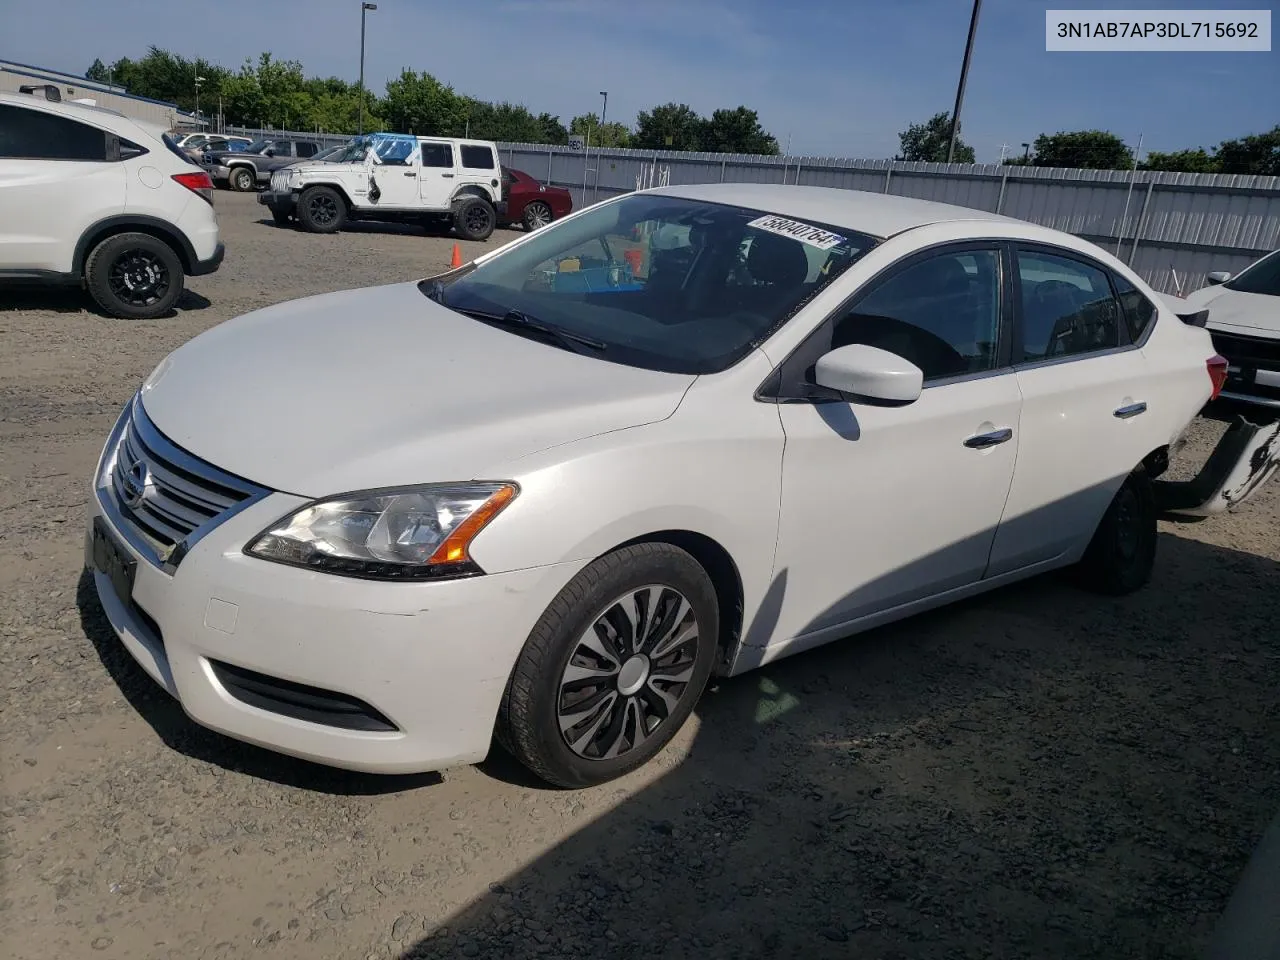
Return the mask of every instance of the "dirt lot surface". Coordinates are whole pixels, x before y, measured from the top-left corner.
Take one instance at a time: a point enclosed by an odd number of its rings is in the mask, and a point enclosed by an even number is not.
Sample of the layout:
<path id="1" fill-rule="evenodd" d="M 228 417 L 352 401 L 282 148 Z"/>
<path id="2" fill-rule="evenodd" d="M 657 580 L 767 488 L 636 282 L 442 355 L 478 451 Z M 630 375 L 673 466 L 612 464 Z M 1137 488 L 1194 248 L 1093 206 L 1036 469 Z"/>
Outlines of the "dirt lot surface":
<path id="1" fill-rule="evenodd" d="M 439 776 L 381 779 L 327 770 L 245 746 L 200 729 L 121 652 L 80 572 L 88 476 L 115 415 L 143 377 L 171 349 L 213 324 L 265 304 L 330 290 L 414 278 L 446 265 L 452 240 L 378 228 L 320 238 L 270 226 L 250 197 L 217 195 L 228 256 L 220 274 L 195 280 L 176 318 L 139 324 L 87 313 L 77 295 L 0 296 L 0 773 L 0 954 L 22 960 L 403 957 L 1195 957 L 1280 797 L 1280 483 L 1263 492 L 1245 514 L 1197 525 L 1163 526 L 1155 583 L 1130 599 L 1102 601 L 1051 576 L 718 683 L 674 745 L 647 769 L 600 789 L 564 793 L 538 787 L 504 756 Z M 1220 427 L 1203 420 L 1193 433 L 1200 449 Z"/>

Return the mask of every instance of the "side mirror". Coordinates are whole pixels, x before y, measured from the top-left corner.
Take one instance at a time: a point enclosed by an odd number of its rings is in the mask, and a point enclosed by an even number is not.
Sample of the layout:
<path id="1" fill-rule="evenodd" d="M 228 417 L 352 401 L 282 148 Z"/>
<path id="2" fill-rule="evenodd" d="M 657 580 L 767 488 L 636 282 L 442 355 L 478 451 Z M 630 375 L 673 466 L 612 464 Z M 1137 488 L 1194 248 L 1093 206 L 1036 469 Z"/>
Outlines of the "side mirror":
<path id="1" fill-rule="evenodd" d="M 1215 271 L 1207 274 L 1206 279 L 1209 285 L 1219 285 L 1231 279 L 1231 273 L 1227 271 Z"/>
<path id="2" fill-rule="evenodd" d="M 862 344 L 852 344 L 837 348 L 820 357 L 815 368 L 815 379 L 818 385 L 851 397 L 893 404 L 909 404 L 918 399 L 922 391 L 923 373 L 919 367 L 898 355 L 882 349 Z"/>

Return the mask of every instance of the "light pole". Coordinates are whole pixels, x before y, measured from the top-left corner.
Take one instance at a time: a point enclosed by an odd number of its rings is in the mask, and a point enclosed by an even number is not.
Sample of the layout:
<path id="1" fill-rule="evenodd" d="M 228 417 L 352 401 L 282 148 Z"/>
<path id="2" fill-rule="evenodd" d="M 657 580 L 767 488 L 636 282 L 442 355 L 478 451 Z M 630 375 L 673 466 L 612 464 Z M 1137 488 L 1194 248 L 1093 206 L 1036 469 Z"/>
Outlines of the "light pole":
<path id="1" fill-rule="evenodd" d="M 361 2 L 361 9 L 360 71 L 358 95 L 359 99 L 358 110 L 358 134 L 363 134 L 364 81 L 365 35 L 365 27 L 366 15 L 368 11 L 377 9 L 377 3 Z"/>
<path id="2" fill-rule="evenodd" d="M 198 126 L 200 122 L 200 109 L 199 105 L 200 91 L 200 85 L 206 78 L 197 75 L 195 78 L 195 113 Z"/>
<path id="3" fill-rule="evenodd" d="M 948 142 L 947 163 L 953 162 L 958 129 L 959 129 L 959 119 L 975 35 L 980 12 L 981 0 L 974 0 L 973 8 L 963 62 L 954 108 L 952 114 Z"/>
<path id="4" fill-rule="evenodd" d="M 603 144 L 603 129 L 605 125 L 605 119 L 607 115 L 607 107 L 608 91 L 600 91 L 603 101 L 597 147 L 597 158 L 596 177 L 593 186 L 592 195 L 593 203 L 596 199 L 598 194 L 598 188 L 600 161 L 599 155 L 602 150 Z"/>

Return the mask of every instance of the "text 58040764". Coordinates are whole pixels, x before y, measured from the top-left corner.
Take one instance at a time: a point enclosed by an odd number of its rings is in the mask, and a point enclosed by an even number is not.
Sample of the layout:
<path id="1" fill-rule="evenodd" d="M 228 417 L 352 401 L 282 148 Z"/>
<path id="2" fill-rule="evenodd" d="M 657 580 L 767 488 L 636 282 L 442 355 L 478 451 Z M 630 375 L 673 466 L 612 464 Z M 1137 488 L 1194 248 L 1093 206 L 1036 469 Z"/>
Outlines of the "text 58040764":
<path id="1" fill-rule="evenodd" d="M 1111 51 L 1115 52 L 1196 51 L 1271 51 L 1271 11 L 1220 10 L 1216 11 L 1176 10 L 1165 11 L 1153 10 L 1132 11 L 1124 10 L 1048 10 L 1046 14 L 1046 49 L 1050 51 Z"/>

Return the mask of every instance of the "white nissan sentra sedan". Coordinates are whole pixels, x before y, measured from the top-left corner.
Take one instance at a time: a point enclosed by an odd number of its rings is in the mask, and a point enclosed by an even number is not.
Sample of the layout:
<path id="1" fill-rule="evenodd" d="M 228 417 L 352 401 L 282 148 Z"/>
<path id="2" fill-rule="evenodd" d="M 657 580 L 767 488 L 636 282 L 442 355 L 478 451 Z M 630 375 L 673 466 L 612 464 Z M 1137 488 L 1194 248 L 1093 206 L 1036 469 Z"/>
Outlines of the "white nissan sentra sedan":
<path id="1" fill-rule="evenodd" d="M 1074 566 L 1083 582 L 1116 595 L 1140 588 L 1151 572 L 1160 513 L 1208 514 L 1237 506 L 1276 468 L 1278 428 L 1237 421 L 1195 481 L 1157 481 L 1178 438 L 1226 377 L 1200 314 L 1180 314 L 1121 262 L 1082 239 L 1014 220 L 931 202 L 820 187 L 720 184 L 640 191 L 587 208 L 438 277 L 292 301 L 225 322 L 172 352 L 140 386 L 106 443 L 97 472 L 85 553 L 104 610 L 126 648 L 199 724 L 284 753 L 346 768 L 385 773 L 433 770 L 483 759 L 495 735 L 533 772 L 560 786 L 600 783 L 645 763 L 684 724 L 711 674 L 732 675 L 837 638 L 1051 569 Z"/>

